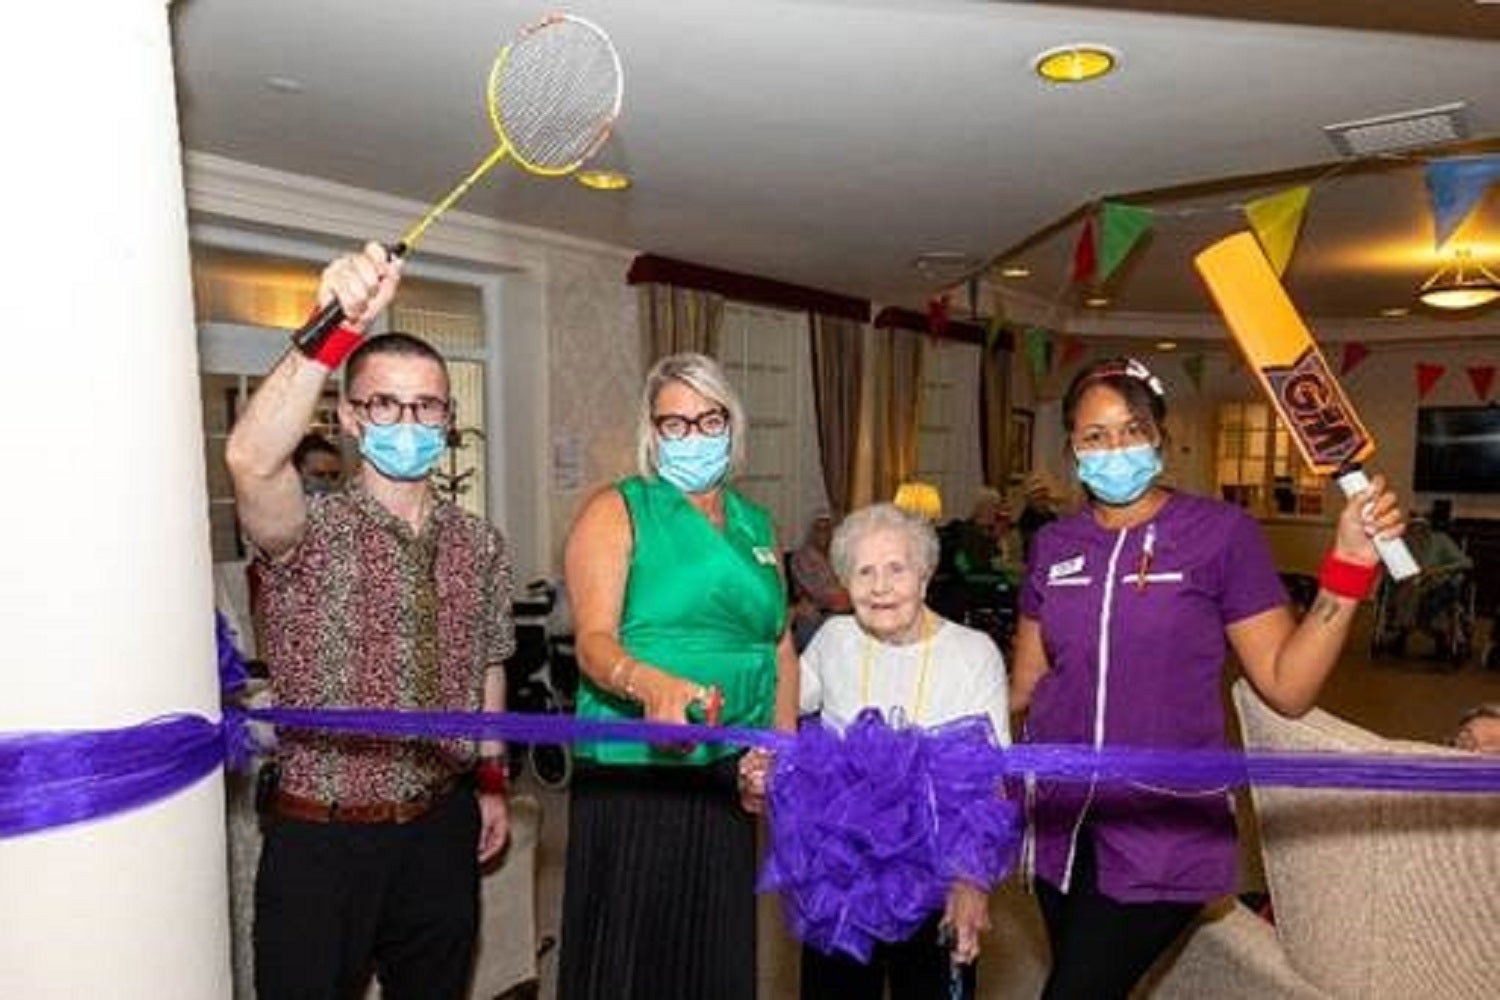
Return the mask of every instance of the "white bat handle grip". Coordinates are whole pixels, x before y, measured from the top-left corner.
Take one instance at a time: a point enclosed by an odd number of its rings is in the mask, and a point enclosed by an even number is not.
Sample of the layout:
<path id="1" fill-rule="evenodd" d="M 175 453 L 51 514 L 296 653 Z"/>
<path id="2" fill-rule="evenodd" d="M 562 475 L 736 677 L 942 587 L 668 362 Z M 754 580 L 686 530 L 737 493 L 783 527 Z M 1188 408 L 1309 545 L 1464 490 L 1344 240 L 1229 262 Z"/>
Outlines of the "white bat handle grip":
<path id="1" fill-rule="evenodd" d="M 1392 579 L 1399 582 L 1416 575 L 1422 571 L 1403 539 L 1383 539 L 1376 537 L 1373 542 Z M 1337 482 L 1346 496 L 1353 496 L 1368 488 L 1370 484 L 1362 469 L 1355 468 L 1337 477 Z"/>

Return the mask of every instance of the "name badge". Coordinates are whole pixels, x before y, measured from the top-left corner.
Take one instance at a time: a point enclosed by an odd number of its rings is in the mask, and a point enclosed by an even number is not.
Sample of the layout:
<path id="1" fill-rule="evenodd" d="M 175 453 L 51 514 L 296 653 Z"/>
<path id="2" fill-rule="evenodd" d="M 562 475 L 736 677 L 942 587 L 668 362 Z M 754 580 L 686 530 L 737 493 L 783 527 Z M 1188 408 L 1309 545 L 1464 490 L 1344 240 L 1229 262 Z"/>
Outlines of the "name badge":
<path id="1" fill-rule="evenodd" d="M 776 551 L 774 549 L 762 546 L 757 546 L 752 549 L 755 559 L 762 565 L 774 566 L 778 565 L 779 561 Z"/>
<path id="2" fill-rule="evenodd" d="M 1053 564 L 1049 567 L 1048 574 L 1049 582 L 1075 575 L 1082 571 L 1085 565 L 1085 558 L 1082 554 L 1078 556 Z"/>

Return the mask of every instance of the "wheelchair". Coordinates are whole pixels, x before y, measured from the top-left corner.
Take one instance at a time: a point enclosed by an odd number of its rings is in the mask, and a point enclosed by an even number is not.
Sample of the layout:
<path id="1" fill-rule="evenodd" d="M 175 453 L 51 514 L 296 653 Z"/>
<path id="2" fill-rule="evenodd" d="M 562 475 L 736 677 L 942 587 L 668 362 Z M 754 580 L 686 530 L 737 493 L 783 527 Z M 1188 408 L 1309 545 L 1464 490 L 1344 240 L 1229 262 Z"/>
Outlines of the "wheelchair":
<path id="1" fill-rule="evenodd" d="M 1377 591 L 1375 618 L 1371 639 L 1371 657 L 1401 657 L 1413 652 L 1407 648 L 1414 633 L 1430 642 L 1432 657 L 1451 669 L 1457 669 L 1474 654 L 1477 589 L 1472 570 L 1447 571 L 1430 577 L 1425 574 L 1397 584 L 1385 575 Z"/>
<path id="2" fill-rule="evenodd" d="M 513 603 L 516 650 L 505 662 L 507 710 L 522 713 L 572 715 L 578 680 L 578 668 L 571 635 L 554 635 L 549 622 L 557 602 L 556 588 L 549 580 L 536 580 L 529 584 Z M 512 742 L 509 768 L 514 778 L 524 767 L 543 788 L 558 790 L 568 786 L 574 769 L 571 744 L 520 744 Z"/>

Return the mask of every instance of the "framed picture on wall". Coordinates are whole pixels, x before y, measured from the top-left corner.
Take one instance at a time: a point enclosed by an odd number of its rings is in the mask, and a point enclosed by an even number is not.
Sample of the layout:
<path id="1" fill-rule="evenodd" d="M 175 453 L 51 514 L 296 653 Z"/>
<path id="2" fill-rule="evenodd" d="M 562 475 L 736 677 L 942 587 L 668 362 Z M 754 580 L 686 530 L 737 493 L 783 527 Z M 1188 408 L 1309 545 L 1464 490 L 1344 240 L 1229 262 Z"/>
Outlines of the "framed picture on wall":
<path id="1" fill-rule="evenodd" d="M 1012 408 L 1010 417 L 1011 421 L 1009 441 L 1009 461 L 1010 481 L 1019 483 L 1032 468 L 1034 412 L 1030 410 Z"/>

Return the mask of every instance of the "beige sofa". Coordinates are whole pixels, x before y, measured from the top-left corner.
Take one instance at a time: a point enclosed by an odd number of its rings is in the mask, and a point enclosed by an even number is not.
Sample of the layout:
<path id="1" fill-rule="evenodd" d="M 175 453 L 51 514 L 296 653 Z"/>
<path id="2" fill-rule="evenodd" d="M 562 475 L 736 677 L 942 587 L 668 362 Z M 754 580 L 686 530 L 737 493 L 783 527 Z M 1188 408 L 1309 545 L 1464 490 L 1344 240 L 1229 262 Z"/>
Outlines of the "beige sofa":
<path id="1" fill-rule="evenodd" d="M 489 1000 L 537 978 L 536 857 L 542 810 L 535 797 L 517 794 L 510 799 L 510 841 L 500 863 L 486 871 L 481 882 L 481 924 L 470 1000 Z M 228 829 L 234 993 L 236 1000 L 254 1000 L 252 935 L 254 878 L 260 852 L 261 833 L 253 805 L 253 777 L 231 773 L 228 783 Z M 380 997 L 378 985 L 372 983 L 366 1000 Z"/>
<path id="2" fill-rule="evenodd" d="M 1165 998 L 1419 998 L 1450 1000 L 1500 996 L 1500 795 L 1447 795 L 1398 792 L 1329 791 L 1255 787 L 1252 793 L 1267 882 L 1275 912 L 1275 927 L 1233 902 L 1217 907 L 1154 971 L 1138 995 Z M 1458 754 L 1437 746 L 1386 740 L 1318 709 L 1297 720 L 1286 719 L 1265 706 L 1243 680 L 1232 691 L 1247 747 L 1272 750 L 1331 750 Z"/>

